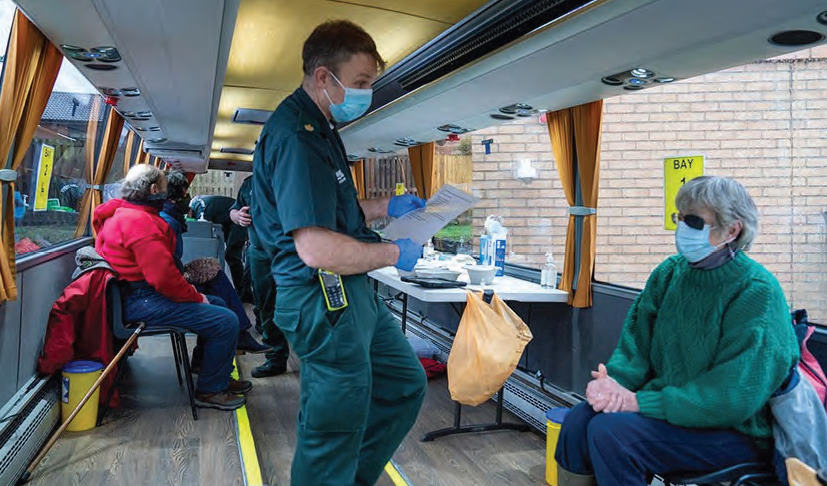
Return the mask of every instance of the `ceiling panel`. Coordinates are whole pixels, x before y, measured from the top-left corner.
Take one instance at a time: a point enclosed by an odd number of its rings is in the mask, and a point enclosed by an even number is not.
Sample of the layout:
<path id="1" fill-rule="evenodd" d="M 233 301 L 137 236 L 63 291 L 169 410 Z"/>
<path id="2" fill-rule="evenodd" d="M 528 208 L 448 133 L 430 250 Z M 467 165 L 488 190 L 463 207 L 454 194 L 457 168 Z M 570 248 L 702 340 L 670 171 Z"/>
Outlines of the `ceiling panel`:
<path id="1" fill-rule="evenodd" d="M 466 0 L 446 2 L 442 0 L 356 0 L 351 2 L 324 0 L 246 0 L 240 5 L 214 133 L 212 157 L 236 160 L 250 160 L 250 157 L 219 153 L 221 146 L 253 148 L 261 126 L 236 124 L 231 121 L 235 108 L 251 108 L 272 110 L 302 82 L 301 49 L 304 41 L 317 25 L 329 19 L 348 19 L 362 26 L 375 40 L 380 53 L 389 65 L 397 62 L 484 4 L 485 0 Z"/>

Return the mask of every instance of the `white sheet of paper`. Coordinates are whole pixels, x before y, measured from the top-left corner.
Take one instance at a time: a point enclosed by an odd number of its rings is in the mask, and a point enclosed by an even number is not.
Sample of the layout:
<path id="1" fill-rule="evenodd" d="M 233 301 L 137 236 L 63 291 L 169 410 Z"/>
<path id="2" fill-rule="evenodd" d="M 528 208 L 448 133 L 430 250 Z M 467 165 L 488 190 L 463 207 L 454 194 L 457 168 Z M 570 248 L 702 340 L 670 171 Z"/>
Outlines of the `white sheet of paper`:
<path id="1" fill-rule="evenodd" d="M 405 238 L 409 238 L 419 244 L 423 245 L 434 235 L 462 213 L 476 205 L 479 199 L 453 186 L 446 184 L 434 195 L 428 200 L 425 208 L 417 209 L 391 221 L 384 230 L 384 235 L 386 239 L 395 240 Z"/>

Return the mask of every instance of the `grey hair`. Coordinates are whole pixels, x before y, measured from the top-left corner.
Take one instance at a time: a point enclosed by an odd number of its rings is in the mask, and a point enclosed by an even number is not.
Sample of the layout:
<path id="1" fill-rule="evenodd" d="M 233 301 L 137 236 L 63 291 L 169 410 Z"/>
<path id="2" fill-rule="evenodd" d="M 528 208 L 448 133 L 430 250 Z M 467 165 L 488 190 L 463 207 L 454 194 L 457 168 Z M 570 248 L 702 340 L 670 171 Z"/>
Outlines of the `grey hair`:
<path id="1" fill-rule="evenodd" d="M 122 181 L 121 192 L 121 198 L 128 201 L 137 202 L 146 201 L 149 197 L 152 184 L 158 183 L 164 176 L 164 172 L 153 165 L 145 164 L 139 164 L 132 167 Z"/>
<path id="2" fill-rule="evenodd" d="M 738 250 L 749 250 L 758 232 L 758 212 L 755 204 L 748 192 L 740 183 L 730 178 L 715 176 L 701 176 L 689 181 L 679 190 L 675 201 L 677 209 L 682 213 L 687 214 L 698 209 L 705 209 L 713 213 L 718 227 L 725 228 L 737 221 L 741 221 L 742 227 L 741 232 L 731 245 Z"/>

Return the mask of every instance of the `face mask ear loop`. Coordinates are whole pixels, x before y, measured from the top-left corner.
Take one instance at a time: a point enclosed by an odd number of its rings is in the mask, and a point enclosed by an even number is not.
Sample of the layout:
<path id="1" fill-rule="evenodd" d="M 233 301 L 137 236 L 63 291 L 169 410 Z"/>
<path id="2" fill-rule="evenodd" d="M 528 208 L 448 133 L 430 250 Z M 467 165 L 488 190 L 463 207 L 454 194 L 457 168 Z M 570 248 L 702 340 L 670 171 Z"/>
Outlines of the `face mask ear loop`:
<path id="1" fill-rule="evenodd" d="M 342 84 L 331 70 L 328 70 L 330 75 L 343 89 L 346 93 L 346 89 L 343 84 Z M 326 88 L 323 88 L 323 91 L 327 98 L 331 106 L 335 104 L 332 100 Z"/>

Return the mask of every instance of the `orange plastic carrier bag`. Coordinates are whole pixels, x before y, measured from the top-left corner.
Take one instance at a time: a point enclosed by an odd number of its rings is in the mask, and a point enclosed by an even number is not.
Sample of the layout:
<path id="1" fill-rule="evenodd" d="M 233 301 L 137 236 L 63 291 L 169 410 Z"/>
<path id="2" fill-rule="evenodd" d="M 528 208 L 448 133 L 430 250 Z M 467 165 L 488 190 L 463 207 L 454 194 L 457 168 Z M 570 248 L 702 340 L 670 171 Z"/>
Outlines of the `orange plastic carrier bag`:
<path id="1" fill-rule="evenodd" d="M 467 303 L 455 336 L 448 360 L 447 369 L 449 388 L 452 399 L 462 404 L 475 406 L 484 402 L 500 389 L 515 369 L 525 347 L 532 340 L 532 335 L 528 327 L 518 315 L 512 310 L 495 294 L 490 304 L 485 303 L 479 294 L 468 291 L 467 296 Z"/>

